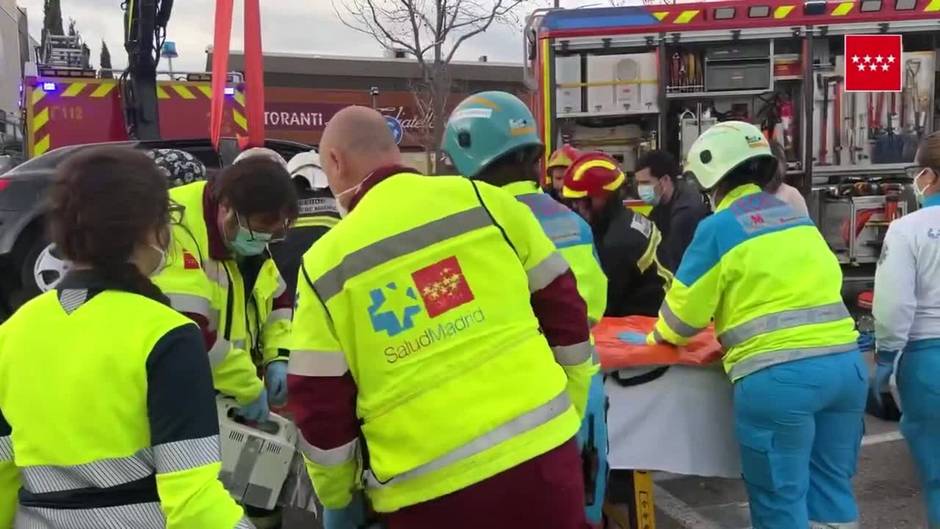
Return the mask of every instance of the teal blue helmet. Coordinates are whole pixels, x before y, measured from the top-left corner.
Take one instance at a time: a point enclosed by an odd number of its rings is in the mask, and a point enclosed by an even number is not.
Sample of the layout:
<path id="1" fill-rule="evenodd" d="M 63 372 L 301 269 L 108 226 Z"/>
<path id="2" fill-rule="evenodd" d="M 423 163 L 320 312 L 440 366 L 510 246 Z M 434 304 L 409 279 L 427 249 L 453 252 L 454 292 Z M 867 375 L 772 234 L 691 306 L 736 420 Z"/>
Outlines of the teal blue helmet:
<path id="1" fill-rule="evenodd" d="M 467 97 L 456 107 L 449 117 L 443 139 L 443 149 L 459 173 L 468 177 L 476 177 L 489 165 L 507 154 L 529 148 L 537 148 L 539 156 L 544 146 L 537 134 L 535 119 L 526 105 L 514 95 L 499 91 L 486 91 Z"/>

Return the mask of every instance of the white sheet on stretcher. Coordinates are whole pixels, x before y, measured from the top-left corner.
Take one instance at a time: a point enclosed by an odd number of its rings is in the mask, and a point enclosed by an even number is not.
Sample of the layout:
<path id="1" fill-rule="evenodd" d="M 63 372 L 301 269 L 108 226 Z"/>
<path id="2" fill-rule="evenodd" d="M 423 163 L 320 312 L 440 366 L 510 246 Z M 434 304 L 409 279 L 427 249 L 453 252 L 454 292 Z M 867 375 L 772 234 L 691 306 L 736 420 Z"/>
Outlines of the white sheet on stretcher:
<path id="1" fill-rule="evenodd" d="M 737 478 L 741 475 L 739 452 L 734 433 L 732 396 L 732 385 L 720 366 L 700 367 L 673 366 L 659 379 L 633 387 L 623 387 L 609 377 L 605 384 L 609 402 L 608 421 L 610 466 L 614 469 L 631 469 L 668 472 L 685 475 Z"/>

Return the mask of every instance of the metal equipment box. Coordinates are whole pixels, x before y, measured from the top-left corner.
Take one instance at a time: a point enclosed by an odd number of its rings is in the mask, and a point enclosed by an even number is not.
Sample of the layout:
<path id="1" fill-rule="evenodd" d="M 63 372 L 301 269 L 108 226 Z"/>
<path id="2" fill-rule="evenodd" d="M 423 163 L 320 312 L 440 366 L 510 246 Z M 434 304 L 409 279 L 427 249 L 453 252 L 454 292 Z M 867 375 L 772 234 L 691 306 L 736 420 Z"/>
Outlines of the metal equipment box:
<path id="1" fill-rule="evenodd" d="M 771 85 L 772 68 L 770 56 L 769 44 L 736 44 L 724 46 L 717 46 L 706 51 L 705 56 L 705 91 L 753 90 L 758 89 L 769 89 Z"/>
<path id="2" fill-rule="evenodd" d="M 582 85 L 581 55 L 573 55 L 569 56 L 558 56 L 555 61 L 556 93 L 556 113 L 560 116 L 567 114 L 582 112 Z"/>
<path id="3" fill-rule="evenodd" d="M 614 115 L 649 114 L 658 113 L 658 82 L 657 57 L 655 51 L 646 53 L 613 55 L 589 55 L 587 61 L 588 87 L 587 100 L 587 113 Z"/>

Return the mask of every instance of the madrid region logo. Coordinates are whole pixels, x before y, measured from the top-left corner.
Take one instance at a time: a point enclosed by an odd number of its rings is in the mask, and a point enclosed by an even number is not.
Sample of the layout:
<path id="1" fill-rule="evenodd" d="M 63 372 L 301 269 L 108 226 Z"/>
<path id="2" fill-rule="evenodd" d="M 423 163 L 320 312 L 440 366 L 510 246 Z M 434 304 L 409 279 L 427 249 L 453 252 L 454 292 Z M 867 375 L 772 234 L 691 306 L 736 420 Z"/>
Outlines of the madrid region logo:
<path id="1" fill-rule="evenodd" d="M 415 287 L 394 282 L 388 283 L 383 287 L 370 290 L 371 305 L 367 308 L 375 332 L 384 331 L 391 337 L 395 336 L 414 327 L 416 318 L 424 308 L 430 318 L 434 318 L 450 310 L 475 300 L 474 296 L 461 269 L 456 257 L 451 257 L 416 271 L 412 275 Z"/>

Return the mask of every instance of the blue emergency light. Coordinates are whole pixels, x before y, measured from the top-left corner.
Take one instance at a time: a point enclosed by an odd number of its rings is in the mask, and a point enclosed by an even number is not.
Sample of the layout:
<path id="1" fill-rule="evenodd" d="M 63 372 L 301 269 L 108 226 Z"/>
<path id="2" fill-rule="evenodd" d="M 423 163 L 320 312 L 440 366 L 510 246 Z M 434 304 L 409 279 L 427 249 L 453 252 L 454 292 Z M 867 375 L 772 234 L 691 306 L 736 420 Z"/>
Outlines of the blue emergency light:
<path id="1" fill-rule="evenodd" d="M 41 86 L 43 90 L 47 92 L 51 92 L 56 90 L 56 84 L 53 82 L 43 82 Z"/>

